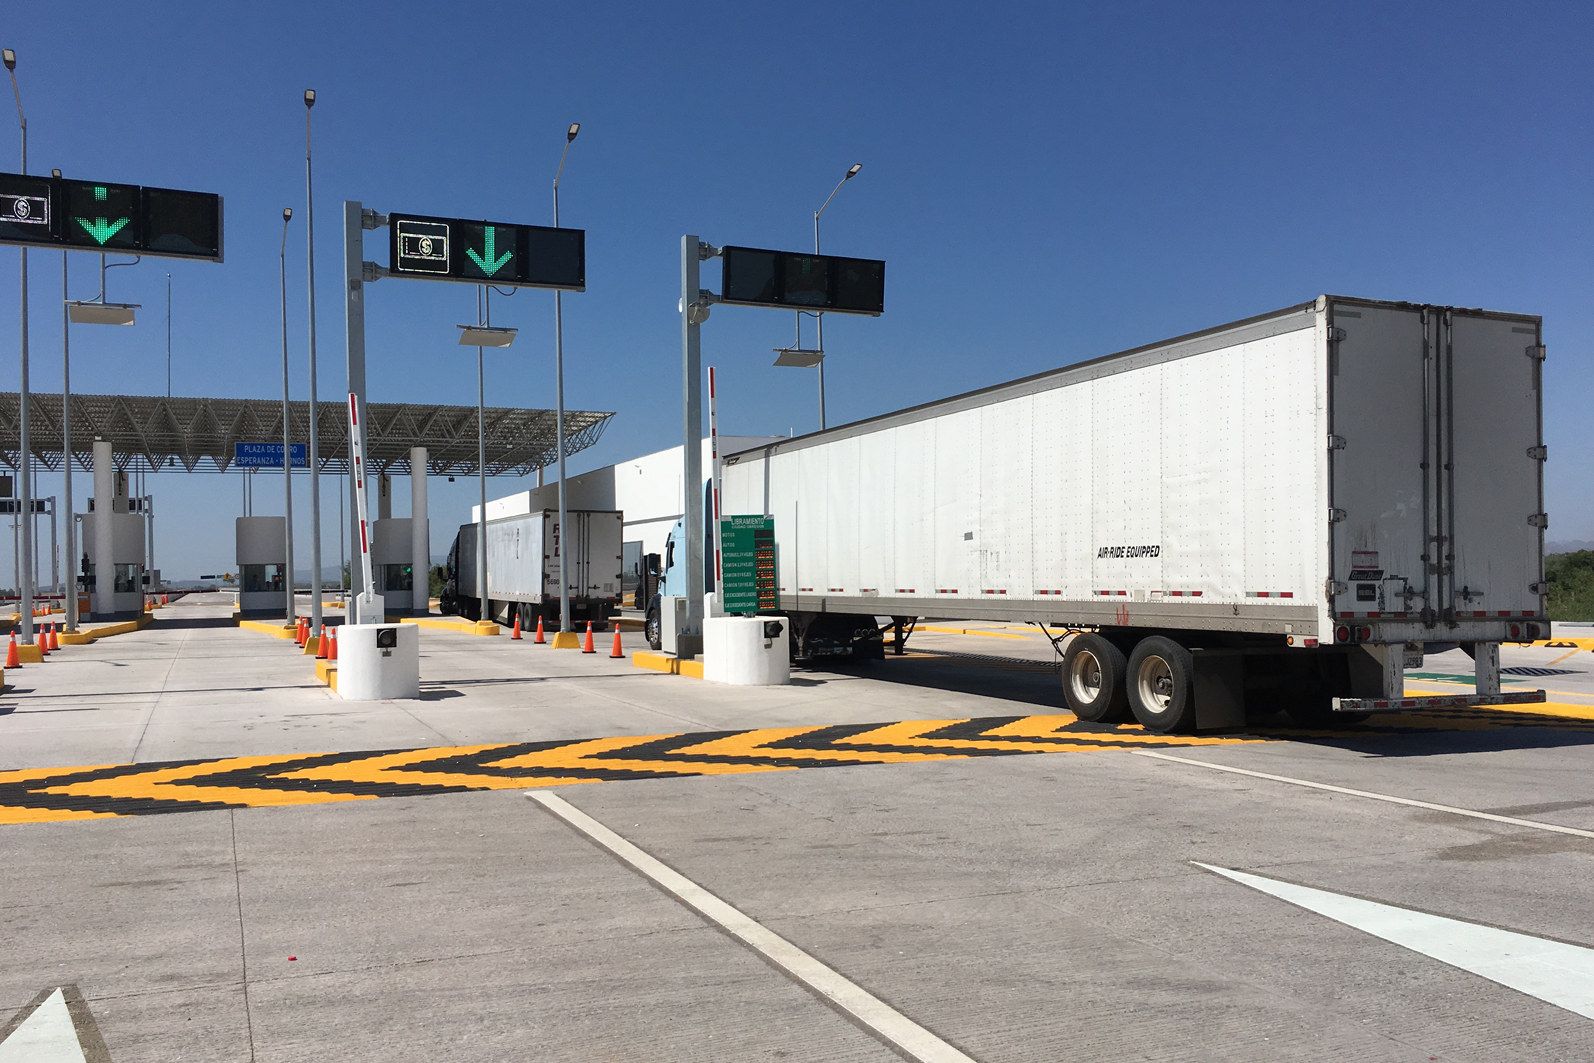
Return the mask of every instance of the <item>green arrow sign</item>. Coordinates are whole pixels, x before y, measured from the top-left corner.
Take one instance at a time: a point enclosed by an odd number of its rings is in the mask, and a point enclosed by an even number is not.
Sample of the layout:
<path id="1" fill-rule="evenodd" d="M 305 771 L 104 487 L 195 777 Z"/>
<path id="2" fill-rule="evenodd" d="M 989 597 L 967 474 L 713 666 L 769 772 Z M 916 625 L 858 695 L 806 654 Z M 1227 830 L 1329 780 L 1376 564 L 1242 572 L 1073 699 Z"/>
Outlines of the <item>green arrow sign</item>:
<path id="1" fill-rule="evenodd" d="M 501 255 L 495 256 L 496 244 L 496 226 L 489 225 L 484 227 L 484 248 L 482 253 L 478 253 L 474 248 L 467 248 L 467 255 L 487 277 L 493 277 L 512 257 L 513 253 L 506 249 Z"/>
<path id="2" fill-rule="evenodd" d="M 73 218 L 98 244 L 103 245 L 130 222 L 130 218 L 124 217 L 111 221 L 104 217 L 99 217 L 91 221 L 84 218 Z"/>

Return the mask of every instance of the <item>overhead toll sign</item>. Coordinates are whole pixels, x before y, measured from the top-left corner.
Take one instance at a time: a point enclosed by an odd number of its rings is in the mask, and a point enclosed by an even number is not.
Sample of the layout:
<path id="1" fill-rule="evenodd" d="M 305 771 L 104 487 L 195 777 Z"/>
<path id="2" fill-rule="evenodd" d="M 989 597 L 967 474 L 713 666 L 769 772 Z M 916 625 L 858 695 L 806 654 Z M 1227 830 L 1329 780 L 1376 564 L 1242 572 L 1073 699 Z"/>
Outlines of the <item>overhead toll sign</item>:
<path id="1" fill-rule="evenodd" d="M 584 230 L 407 215 L 389 214 L 390 275 L 523 287 L 540 287 L 579 291 L 585 289 Z"/>
<path id="2" fill-rule="evenodd" d="M 222 198 L 216 194 L 103 182 L 0 174 L 0 243 L 31 244 L 167 257 L 197 258 L 222 261 Z"/>
<path id="3" fill-rule="evenodd" d="M 284 465 L 283 454 L 283 444 L 279 442 L 252 442 L 236 441 L 234 445 L 234 466 L 241 468 L 281 469 Z M 292 443 L 290 452 L 292 468 L 300 469 L 309 468 L 307 443 Z"/>
<path id="4" fill-rule="evenodd" d="M 885 261 L 731 246 L 722 248 L 723 274 L 721 301 L 726 303 L 801 310 L 879 315 L 883 313 Z"/>

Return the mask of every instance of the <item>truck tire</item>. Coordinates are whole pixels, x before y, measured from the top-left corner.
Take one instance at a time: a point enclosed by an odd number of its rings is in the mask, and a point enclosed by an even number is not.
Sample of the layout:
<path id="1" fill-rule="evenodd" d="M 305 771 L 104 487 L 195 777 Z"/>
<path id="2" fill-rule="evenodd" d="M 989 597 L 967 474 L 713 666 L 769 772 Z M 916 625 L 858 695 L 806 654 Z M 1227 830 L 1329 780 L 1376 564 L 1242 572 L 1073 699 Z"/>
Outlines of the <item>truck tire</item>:
<path id="1" fill-rule="evenodd" d="M 1111 723 L 1123 722 L 1130 718 L 1130 708 L 1126 691 L 1127 663 L 1122 650 L 1102 636 L 1095 634 L 1083 634 L 1072 639 L 1064 655 L 1062 681 L 1065 705 L 1080 719 L 1088 722 Z"/>
<path id="2" fill-rule="evenodd" d="M 1149 730 L 1159 733 L 1173 733 L 1193 730 L 1195 721 L 1194 664 L 1189 650 L 1164 636 L 1152 636 L 1141 640 L 1129 657 L 1126 685 L 1131 709 L 1136 719 Z"/>
<path id="3" fill-rule="evenodd" d="M 661 650 L 662 644 L 660 605 L 656 598 L 649 606 L 645 615 L 644 634 L 648 645 L 655 651 Z"/>

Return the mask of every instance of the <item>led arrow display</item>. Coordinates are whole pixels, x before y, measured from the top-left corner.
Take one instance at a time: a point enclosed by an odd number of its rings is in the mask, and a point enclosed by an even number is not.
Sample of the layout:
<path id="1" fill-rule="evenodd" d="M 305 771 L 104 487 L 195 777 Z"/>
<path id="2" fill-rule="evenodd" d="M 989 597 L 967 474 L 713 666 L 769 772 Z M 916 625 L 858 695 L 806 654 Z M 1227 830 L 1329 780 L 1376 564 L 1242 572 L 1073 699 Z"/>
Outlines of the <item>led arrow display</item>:
<path id="1" fill-rule="evenodd" d="M 483 229 L 483 249 L 480 254 L 473 248 L 467 248 L 466 253 L 469 258 L 486 277 L 491 277 L 501 269 L 513 256 L 513 252 L 505 249 L 501 255 L 495 255 L 496 235 L 497 226 L 487 224 Z"/>
<path id="2" fill-rule="evenodd" d="M 585 290 L 584 230 L 408 215 L 389 214 L 390 275 L 511 286 Z"/>
<path id="3" fill-rule="evenodd" d="M 222 199 L 214 194 L 114 183 L 0 174 L 0 243 L 46 245 L 96 251 L 111 251 L 171 257 L 222 259 Z"/>

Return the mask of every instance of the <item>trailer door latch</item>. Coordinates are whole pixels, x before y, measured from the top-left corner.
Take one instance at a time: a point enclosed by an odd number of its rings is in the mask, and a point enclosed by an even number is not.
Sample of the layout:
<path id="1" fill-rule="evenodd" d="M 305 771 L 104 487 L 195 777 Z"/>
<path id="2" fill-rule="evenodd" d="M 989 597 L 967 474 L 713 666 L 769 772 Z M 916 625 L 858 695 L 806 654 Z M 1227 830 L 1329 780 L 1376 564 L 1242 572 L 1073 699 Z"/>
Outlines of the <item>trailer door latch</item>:
<path id="1" fill-rule="evenodd" d="M 1328 521 L 1331 523 L 1343 522 L 1346 518 L 1346 513 L 1343 509 L 1335 508 L 1330 508 L 1328 512 Z"/>
<path id="2" fill-rule="evenodd" d="M 1547 461 L 1547 445 L 1540 444 L 1527 448 L 1526 454 L 1531 459 L 1541 461 Z"/>
<path id="3" fill-rule="evenodd" d="M 1328 450 L 1340 450 L 1345 449 L 1347 442 L 1344 436 L 1331 433 L 1328 437 Z"/>
<path id="4" fill-rule="evenodd" d="M 1531 526 L 1543 529 L 1548 527 L 1548 514 L 1542 512 L 1529 515 L 1527 523 Z"/>

